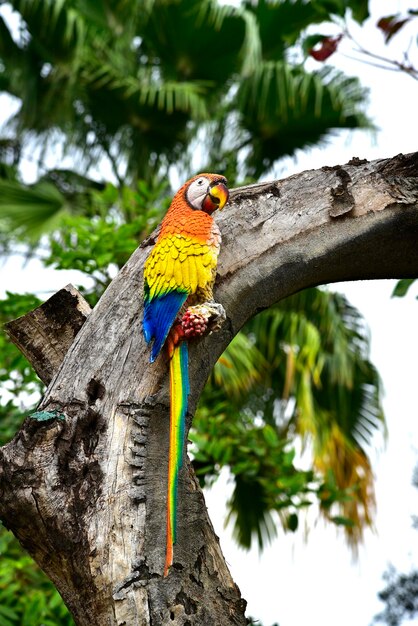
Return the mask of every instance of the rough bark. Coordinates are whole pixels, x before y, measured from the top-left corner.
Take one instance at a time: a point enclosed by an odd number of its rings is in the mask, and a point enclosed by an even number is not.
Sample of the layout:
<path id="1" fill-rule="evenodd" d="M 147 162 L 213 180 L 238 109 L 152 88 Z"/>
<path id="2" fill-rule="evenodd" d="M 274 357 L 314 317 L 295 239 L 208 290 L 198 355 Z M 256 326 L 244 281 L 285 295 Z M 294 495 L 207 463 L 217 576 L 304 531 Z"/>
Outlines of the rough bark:
<path id="1" fill-rule="evenodd" d="M 172 570 L 166 579 L 162 578 L 165 541 L 165 495 L 168 436 L 168 410 L 167 365 L 163 357 L 150 366 L 141 328 L 142 308 L 142 267 L 153 241 L 152 237 L 139 248 L 117 276 L 74 339 L 36 414 L 28 418 L 14 439 L 0 450 L 0 516 L 58 587 L 79 626 L 214 625 L 245 624 L 244 604 L 229 574 L 207 514 L 204 501 L 189 463 L 185 463 L 180 481 L 178 537 Z M 189 424 L 202 388 L 215 361 L 247 319 L 269 305 L 305 287 L 341 280 L 418 276 L 418 153 L 369 163 L 355 158 L 349 164 L 305 172 L 283 180 L 233 190 L 230 204 L 217 218 L 223 239 L 214 297 L 226 308 L 227 321 L 221 330 L 190 347 L 191 390 Z M 30 356 L 30 335 L 23 350 Z"/>
<path id="2" fill-rule="evenodd" d="M 9 337 L 28 359 L 39 377 L 45 384 L 49 384 L 62 362 L 75 337 L 91 311 L 90 306 L 80 293 L 71 285 L 60 290 L 44 303 L 29 313 L 5 325 L 6 331 Z"/>

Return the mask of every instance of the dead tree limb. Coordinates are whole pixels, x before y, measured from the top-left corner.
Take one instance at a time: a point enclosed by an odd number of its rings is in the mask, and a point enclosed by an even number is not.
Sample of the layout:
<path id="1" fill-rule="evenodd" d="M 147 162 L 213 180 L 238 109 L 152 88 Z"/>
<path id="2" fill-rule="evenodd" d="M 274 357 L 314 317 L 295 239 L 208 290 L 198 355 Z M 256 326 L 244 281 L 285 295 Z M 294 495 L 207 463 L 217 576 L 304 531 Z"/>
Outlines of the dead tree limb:
<path id="1" fill-rule="evenodd" d="M 67 285 L 38 307 L 25 315 L 5 325 L 7 334 L 13 343 L 17 346 L 30 362 L 40 379 L 46 384 L 50 383 L 54 375 L 58 370 L 75 337 L 91 311 L 90 306 L 80 293 L 71 285 Z"/>
<path id="2" fill-rule="evenodd" d="M 179 486 L 179 526 L 174 565 L 167 579 L 162 579 L 165 539 L 165 494 L 168 433 L 167 363 L 161 358 L 151 365 L 142 335 L 142 267 L 153 241 L 151 237 L 131 257 L 78 332 L 61 365 L 56 361 L 48 377 L 54 376 L 37 414 L 27 419 L 14 439 L 0 450 L 0 516 L 58 587 L 79 626 L 212 625 L 245 624 L 244 603 L 229 574 L 207 514 L 203 498 L 189 464 L 184 467 Z M 418 153 L 369 163 L 355 158 L 349 164 L 305 172 L 283 180 L 233 190 L 230 204 L 217 219 L 223 238 L 215 296 L 227 311 L 227 322 L 221 331 L 190 347 L 191 415 L 213 364 L 244 323 L 253 315 L 277 301 L 305 287 L 336 281 L 379 278 L 418 276 Z M 29 331 L 20 346 L 31 359 L 35 337 Z"/>

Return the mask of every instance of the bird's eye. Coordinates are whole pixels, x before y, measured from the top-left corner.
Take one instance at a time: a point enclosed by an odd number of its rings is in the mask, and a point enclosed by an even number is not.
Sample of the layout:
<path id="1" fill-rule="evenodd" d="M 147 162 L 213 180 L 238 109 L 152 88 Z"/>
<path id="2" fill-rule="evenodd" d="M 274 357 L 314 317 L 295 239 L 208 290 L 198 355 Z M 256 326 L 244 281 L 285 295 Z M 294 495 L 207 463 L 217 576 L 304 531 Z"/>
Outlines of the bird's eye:
<path id="1" fill-rule="evenodd" d="M 198 179 L 197 181 L 197 185 L 201 186 L 204 182 L 204 179 Z"/>

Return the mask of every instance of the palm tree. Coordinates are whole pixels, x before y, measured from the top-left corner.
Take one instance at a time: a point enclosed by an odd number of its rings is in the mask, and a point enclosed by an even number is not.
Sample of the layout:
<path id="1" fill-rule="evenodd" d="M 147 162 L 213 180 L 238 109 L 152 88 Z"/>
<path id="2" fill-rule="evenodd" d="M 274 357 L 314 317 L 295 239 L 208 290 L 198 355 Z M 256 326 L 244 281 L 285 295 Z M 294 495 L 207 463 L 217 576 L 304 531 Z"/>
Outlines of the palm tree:
<path id="1" fill-rule="evenodd" d="M 235 523 L 235 534 L 241 544 L 249 547 L 255 535 L 261 547 L 276 532 L 273 512 L 278 513 L 284 530 L 297 530 L 299 510 L 308 507 L 316 498 L 324 517 L 344 527 L 349 544 L 355 548 L 362 538 L 364 529 L 372 523 L 375 502 L 372 471 L 367 451 L 377 430 L 384 430 L 384 420 L 380 400 L 380 382 L 378 374 L 368 357 L 369 339 L 361 316 L 340 294 L 321 289 L 309 289 L 288 298 L 254 318 L 233 341 L 219 360 L 206 387 L 194 422 L 195 464 L 198 472 L 210 480 L 225 466 L 229 467 L 234 479 L 234 491 L 228 508 Z M 312 461 L 312 471 L 299 471 L 294 445 L 298 440 L 300 449 L 309 451 Z"/>
<path id="2" fill-rule="evenodd" d="M 197 150 L 193 140 L 198 136 L 203 166 L 213 160 L 225 169 L 236 169 L 236 158 L 227 166 L 233 155 L 238 154 L 240 166 L 232 175 L 260 177 L 281 157 L 317 142 L 336 128 L 360 128 L 371 126 L 363 112 L 365 92 L 356 81 L 331 70 L 312 72 L 305 71 L 302 55 L 297 63 L 288 61 L 301 32 L 310 24 L 333 18 L 319 1 L 313 6 L 300 0 L 245 2 L 241 7 L 221 6 L 214 0 L 129 0 L 100 0 L 93 2 L 42 0 L 13 0 L 11 4 L 20 17 L 18 32 L 11 32 L 4 19 L 0 19 L 0 55 L 4 68 L 0 75 L 1 89 L 19 99 L 21 106 L 9 124 L 17 143 L 33 148 L 33 140 L 41 147 L 41 162 L 47 148 L 60 143 L 80 156 L 79 173 L 83 173 L 101 158 L 107 158 L 117 182 L 128 184 L 156 173 L 164 177 L 172 163 L 190 171 L 191 151 Z M 14 155 L 17 160 L 23 155 L 18 150 Z"/>

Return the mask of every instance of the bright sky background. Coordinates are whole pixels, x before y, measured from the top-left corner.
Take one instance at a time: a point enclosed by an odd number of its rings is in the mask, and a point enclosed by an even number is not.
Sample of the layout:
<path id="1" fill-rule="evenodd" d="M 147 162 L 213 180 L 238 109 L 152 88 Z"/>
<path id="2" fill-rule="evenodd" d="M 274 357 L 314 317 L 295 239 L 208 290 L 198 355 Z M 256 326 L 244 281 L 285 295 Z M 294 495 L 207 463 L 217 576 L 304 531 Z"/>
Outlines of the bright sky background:
<path id="1" fill-rule="evenodd" d="M 226 475 L 207 495 L 208 508 L 233 576 L 248 602 L 248 613 L 268 626 L 276 622 L 283 626 L 304 626 L 309 623 L 318 626 L 368 626 L 374 614 L 382 609 L 375 593 L 383 587 L 381 576 L 389 562 L 406 571 L 416 563 L 418 555 L 418 532 L 411 528 L 410 516 L 418 513 L 418 491 L 411 487 L 412 470 L 417 462 L 418 430 L 418 301 L 414 298 L 418 289 L 404 299 L 390 299 L 395 281 L 369 281 L 336 285 L 363 314 L 371 330 L 372 342 L 372 360 L 381 374 L 385 390 L 384 406 L 390 431 L 386 448 L 380 439 L 376 439 L 377 452 L 373 452 L 378 506 L 375 535 L 370 532 L 355 564 L 341 536 L 331 527 L 324 528 L 322 523 L 311 529 L 306 544 L 300 535 L 282 535 L 259 556 L 257 549 L 248 553 L 237 548 L 228 531 L 223 529 L 225 494 L 229 488 Z M 404 75 L 378 69 L 337 56 L 334 63 L 348 74 L 360 76 L 363 84 L 370 87 L 369 114 L 380 129 L 375 137 L 365 132 L 341 132 L 330 140 L 327 147 L 298 155 L 297 161 L 288 158 L 277 174 L 283 177 L 298 171 L 346 162 L 354 155 L 371 160 L 417 150 L 418 82 Z M 7 288 L 16 292 L 35 291 L 46 297 L 69 282 L 79 283 L 79 273 L 44 269 L 36 260 L 25 266 L 17 255 L 0 268 L 0 298 Z M 357 38 L 371 50 L 395 53 L 395 49 L 402 51 L 413 32 L 407 30 L 396 37 L 388 52 L 382 45 L 382 37 L 374 25 L 380 16 L 408 10 L 415 3 L 402 0 L 373 0 L 372 17 Z M 5 113 L 4 101 L 0 96 L 0 124 Z"/>

